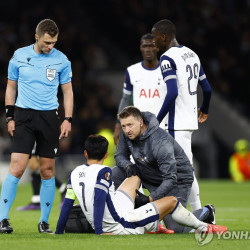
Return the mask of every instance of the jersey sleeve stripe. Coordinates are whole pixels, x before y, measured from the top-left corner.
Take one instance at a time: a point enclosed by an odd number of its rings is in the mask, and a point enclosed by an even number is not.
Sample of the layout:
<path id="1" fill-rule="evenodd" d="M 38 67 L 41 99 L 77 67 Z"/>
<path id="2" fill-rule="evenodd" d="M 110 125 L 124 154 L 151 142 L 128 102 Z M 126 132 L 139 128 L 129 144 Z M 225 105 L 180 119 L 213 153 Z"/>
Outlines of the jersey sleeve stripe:
<path id="1" fill-rule="evenodd" d="M 123 93 L 129 95 L 133 94 L 131 93 L 133 92 L 126 89 L 123 89 Z"/>
<path id="2" fill-rule="evenodd" d="M 95 188 L 96 188 L 100 189 L 106 192 L 107 194 L 108 192 L 108 188 L 104 187 L 103 185 L 97 184 L 96 183 Z"/>
<path id="3" fill-rule="evenodd" d="M 177 79 L 176 75 L 170 75 L 164 78 L 165 83 L 167 80 L 173 79 Z"/>
<path id="4" fill-rule="evenodd" d="M 109 186 L 109 182 L 103 179 L 101 179 L 100 182 L 106 186 L 107 186 L 108 189 Z"/>
<path id="5" fill-rule="evenodd" d="M 206 77 L 206 75 L 204 73 L 203 75 L 199 77 L 200 82 L 201 81 L 205 79 Z"/>

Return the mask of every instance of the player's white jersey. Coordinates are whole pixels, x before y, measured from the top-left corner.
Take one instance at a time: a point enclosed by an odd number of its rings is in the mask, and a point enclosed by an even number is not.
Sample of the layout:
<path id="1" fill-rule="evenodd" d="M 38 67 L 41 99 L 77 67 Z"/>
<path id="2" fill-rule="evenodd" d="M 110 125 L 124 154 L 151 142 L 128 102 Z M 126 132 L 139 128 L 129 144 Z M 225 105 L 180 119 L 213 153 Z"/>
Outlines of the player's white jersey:
<path id="1" fill-rule="evenodd" d="M 115 196 L 114 188 L 114 184 L 109 183 L 111 176 L 111 169 L 102 165 L 94 164 L 90 166 L 82 165 L 73 170 L 71 174 L 71 184 L 74 191 L 79 201 L 81 207 L 87 219 L 95 230 L 94 221 L 94 207 L 95 189 L 101 189 L 110 194 L 111 199 Z M 102 227 L 104 232 L 120 232 L 125 228 L 121 224 L 115 221 L 110 212 L 107 206 L 107 202 L 105 204 Z M 98 175 L 103 171 L 106 173 L 102 173 L 105 177 L 99 180 L 98 179 Z"/>
<path id="2" fill-rule="evenodd" d="M 152 231 L 153 232 L 157 230 L 159 221 L 159 215 L 158 210 L 154 203 L 149 203 L 137 209 L 134 209 L 134 201 L 127 193 L 119 189 L 115 192 L 111 177 L 112 172 L 109 167 L 97 164 L 92 164 L 91 166 L 83 165 L 79 166 L 72 171 L 67 186 L 68 190 L 73 190 L 74 195 L 78 198 L 81 207 L 87 219 L 95 230 L 95 233 L 100 234 L 104 232 L 108 232 L 118 234 L 142 234 L 148 231 Z M 62 218 L 57 228 L 61 231 L 60 227 L 65 223 Z M 63 206 L 61 213 L 67 214 L 66 213 Z"/>
<path id="3" fill-rule="evenodd" d="M 174 105 L 172 105 L 168 114 L 169 118 L 168 123 L 167 121 L 170 130 L 194 130 L 198 129 L 197 108 L 197 86 L 199 79 L 202 80 L 200 76 L 200 60 L 198 56 L 195 52 L 188 48 L 184 46 L 180 46 L 176 47 L 172 47 L 164 53 L 161 57 L 161 68 L 165 83 L 169 79 L 177 78 L 178 95 L 175 101 Z"/>
<path id="4" fill-rule="evenodd" d="M 124 90 L 123 90 L 125 94 L 133 94 L 133 105 L 138 108 L 142 111 L 149 111 L 157 116 L 164 101 L 167 91 L 166 83 L 163 80 L 160 65 L 153 69 L 145 68 L 142 62 L 139 62 L 127 68 L 126 79 L 124 85 Z M 162 120 L 160 126 L 165 130 L 165 124 L 167 119 L 166 118 Z"/>

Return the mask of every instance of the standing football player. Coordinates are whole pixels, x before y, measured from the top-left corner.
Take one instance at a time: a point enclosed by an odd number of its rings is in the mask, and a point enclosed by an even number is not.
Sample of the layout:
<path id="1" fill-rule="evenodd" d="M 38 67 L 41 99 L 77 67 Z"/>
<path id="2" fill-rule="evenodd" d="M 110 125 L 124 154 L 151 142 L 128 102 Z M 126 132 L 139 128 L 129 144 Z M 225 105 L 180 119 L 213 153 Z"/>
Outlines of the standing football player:
<path id="1" fill-rule="evenodd" d="M 152 32 L 156 46 L 162 53 L 160 60 L 161 69 L 163 78 L 167 86 L 167 94 L 157 117 L 160 122 L 167 117 L 167 122 L 166 122 L 169 132 L 183 148 L 192 165 L 193 162 L 193 157 L 191 147 L 191 139 L 193 131 L 198 129 L 198 122 L 202 123 L 206 121 L 208 117 L 209 106 L 211 95 L 211 89 L 197 54 L 190 49 L 178 43 L 176 39 L 176 30 L 175 26 L 171 21 L 164 19 L 153 25 Z M 194 178 L 190 196 L 188 200 L 192 210 L 193 211 L 201 208 L 201 204 L 199 196 L 199 186 L 196 178 Z M 201 87 L 203 92 L 203 103 L 197 110 L 197 86 L 198 82 Z"/>
<path id="2" fill-rule="evenodd" d="M 155 46 L 152 34 L 149 33 L 142 36 L 140 42 L 140 50 L 144 61 L 139 62 L 128 67 L 126 71 L 125 78 L 123 93 L 123 96 L 120 102 L 118 113 L 120 113 L 124 108 L 133 104 L 134 106 L 138 108 L 142 111 L 148 111 L 153 113 L 156 115 L 158 114 L 163 103 L 166 95 L 167 89 L 165 84 L 162 78 L 160 66 L 159 61 L 157 58 L 158 49 Z M 117 145 L 119 137 L 121 130 L 121 126 L 119 121 L 115 127 L 114 136 L 115 144 Z M 165 123 L 164 118 L 160 125 L 165 130 Z"/>

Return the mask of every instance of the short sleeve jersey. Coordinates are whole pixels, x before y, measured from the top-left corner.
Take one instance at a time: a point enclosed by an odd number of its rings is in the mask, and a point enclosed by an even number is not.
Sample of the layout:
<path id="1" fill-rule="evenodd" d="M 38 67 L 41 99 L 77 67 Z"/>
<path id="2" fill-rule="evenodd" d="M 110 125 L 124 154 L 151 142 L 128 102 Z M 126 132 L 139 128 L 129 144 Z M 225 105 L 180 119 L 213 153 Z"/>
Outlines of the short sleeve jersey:
<path id="1" fill-rule="evenodd" d="M 115 195 L 114 185 L 112 185 L 112 178 L 111 180 L 112 171 L 110 168 L 103 165 L 94 164 L 90 166 L 84 165 L 79 166 L 72 171 L 68 185 L 68 189 L 71 185 L 82 209 L 86 217 L 93 228 L 95 228 L 94 223 L 94 213 L 95 209 L 94 205 L 95 195 L 98 195 L 98 190 L 102 190 L 112 197 Z M 103 218 L 103 222 L 107 222 L 103 226 L 103 232 L 111 232 L 115 231 L 118 232 L 123 230 L 123 226 L 119 223 L 115 221 L 114 216 L 107 206 L 107 201 L 103 205 L 105 206 L 104 211 Z M 108 201 L 112 203 L 111 199 Z M 98 215 L 95 216 L 99 217 Z"/>
<path id="2" fill-rule="evenodd" d="M 168 119 L 169 129 L 174 130 L 193 130 L 198 129 L 197 108 L 197 89 L 198 81 L 202 78 L 200 70 L 201 69 L 200 60 L 198 56 L 195 52 L 188 48 L 184 46 L 179 46 L 177 47 L 172 47 L 163 54 L 160 59 L 161 63 L 161 67 L 163 78 L 165 82 L 170 79 L 175 78 L 177 81 L 178 95 L 174 103 L 171 107 L 168 115 Z"/>
<path id="3" fill-rule="evenodd" d="M 127 67 L 126 76 L 123 93 L 131 95 L 133 92 L 133 102 L 134 106 L 140 109 L 140 111 L 148 111 L 156 115 L 158 114 L 163 103 L 167 92 L 166 84 L 163 80 L 161 72 L 160 65 L 153 69 L 149 69 L 144 66 L 142 62 L 129 66 L 131 67 Z M 160 125 L 164 130 L 166 127 L 166 119 L 163 119 Z"/>
<path id="4" fill-rule="evenodd" d="M 8 72 L 8 79 L 18 82 L 18 94 L 15 106 L 26 108 L 37 110 L 50 110 L 57 109 L 59 105 L 57 96 L 59 84 L 65 84 L 70 82 L 72 77 L 71 63 L 64 54 L 55 48 L 48 54 L 39 54 L 34 51 L 34 45 L 32 45 L 18 49 L 15 52 L 9 63 Z"/>

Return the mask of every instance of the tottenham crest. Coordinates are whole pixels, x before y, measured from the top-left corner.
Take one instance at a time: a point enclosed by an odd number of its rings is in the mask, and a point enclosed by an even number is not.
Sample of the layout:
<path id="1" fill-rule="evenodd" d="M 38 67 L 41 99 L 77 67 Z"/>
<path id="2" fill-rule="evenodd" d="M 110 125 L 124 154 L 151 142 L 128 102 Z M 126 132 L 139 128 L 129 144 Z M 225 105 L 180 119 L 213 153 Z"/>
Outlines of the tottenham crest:
<path id="1" fill-rule="evenodd" d="M 49 81 L 53 81 L 55 79 L 56 75 L 56 69 L 51 69 L 47 68 L 46 70 L 46 74 L 47 78 Z"/>

